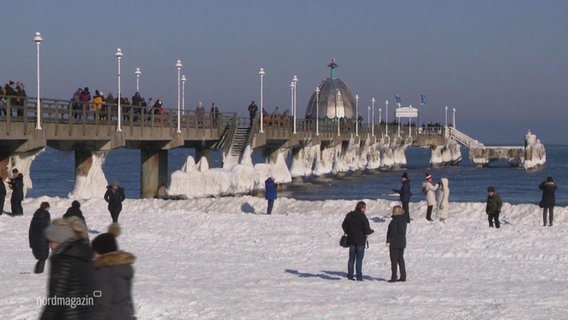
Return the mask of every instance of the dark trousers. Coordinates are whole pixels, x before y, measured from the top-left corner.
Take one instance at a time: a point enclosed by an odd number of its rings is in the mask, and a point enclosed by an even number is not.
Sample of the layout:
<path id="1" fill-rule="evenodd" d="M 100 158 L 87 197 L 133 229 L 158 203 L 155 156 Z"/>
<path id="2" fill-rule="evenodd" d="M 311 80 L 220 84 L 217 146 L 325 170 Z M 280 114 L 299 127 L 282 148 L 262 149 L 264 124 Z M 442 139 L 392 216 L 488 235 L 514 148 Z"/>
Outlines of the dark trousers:
<path id="1" fill-rule="evenodd" d="M 410 223 L 409 203 L 410 202 L 402 202 L 402 207 L 404 212 L 404 216 L 408 224 L 409 223 Z"/>
<path id="2" fill-rule="evenodd" d="M 431 219 L 432 214 L 433 206 L 428 206 L 427 209 L 426 219 L 430 221 L 432 221 L 432 217 Z"/>
<path id="3" fill-rule="evenodd" d="M 359 246 L 357 245 L 350 245 L 349 249 L 348 272 L 348 278 L 353 280 L 354 270 L 355 265 L 355 272 L 357 280 L 362 280 L 363 275 L 362 274 L 362 263 L 364 255 L 365 249 L 364 245 Z"/>
<path id="4" fill-rule="evenodd" d="M 548 218 L 549 226 L 552 226 L 553 224 L 553 219 L 554 215 L 553 211 L 554 207 L 544 207 L 543 210 L 543 225 L 546 226 L 547 224 L 547 210 L 548 212 Z"/>
<path id="5" fill-rule="evenodd" d="M 270 215 L 272 211 L 274 202 L 274 199 L 269 199 L 271 200 L 267 200 L 268 204 L 267 210 L 267 214 Z"/>
<path id="6" fill-rule="evenodd" d="M 111 209 L 110 211 L 109 209 L 113 222 L 114 223 L 118 223 L 118 218 L 121 210 L 117 209 Z"/>
<path id="7" fill-rule="evenodd" d="M 4 196 L 0 196 L 0 216 L 3 213 L 5 201 L 5 194 Z"/>
<path id="8" fill-rule="evenodd" d="M 490 227 L 494 227 L 494 224 L 496 228 L 500 228 L 499 217 L 499 213 L 495 213 L 497 214 L 488 214 L 488 219 L 489 225 Z"/>
<path id="9" fill-rule="evenodd" d="M 398 249 L 390 247 L 389 249 L 391 265 L 391 280 L 395 280 L 406 281 L 406 273 L 404 257 L 404 249 Z M 400 269 L 400 278 L 397 279 L 397 269 Z"/>
<path id="10" fill-rule="evenodd" d="M 17 199 L 11 199 L 11 207 L 12 215 L 14 216 L 19 215 L 23 215 L 23 212 L 22 201 Z"/>
<path id="11" fill-rule="evenodd" d="M 46 259 L 39 259 L 36 264 L 34 269 L 34 273 L 40 274 L 38 273 L 43 273 L 45 265 Z"/>

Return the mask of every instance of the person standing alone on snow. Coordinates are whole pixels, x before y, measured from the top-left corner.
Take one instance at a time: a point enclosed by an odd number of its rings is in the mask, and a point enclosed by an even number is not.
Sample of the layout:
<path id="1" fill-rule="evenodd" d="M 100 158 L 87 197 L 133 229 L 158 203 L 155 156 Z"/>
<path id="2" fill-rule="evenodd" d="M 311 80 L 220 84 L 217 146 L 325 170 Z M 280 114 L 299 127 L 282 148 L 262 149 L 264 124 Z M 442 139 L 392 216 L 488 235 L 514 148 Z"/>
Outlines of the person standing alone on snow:
<path id="1" fill-rule="evenodd" d="M 49 255 L 49 243 L 44 233 L 46 228 L 50 225 L 50 215 L 49 210 L 50 206 L 48 202 L 42 202 L 39 209 L 34 214 L 29 227 L 29 245 L 35 258 L 38 260 L 35 266 L 34 273 L 43 273 L 46 261 Z"/>
<path id="2" fill-rule="evenodd" d="M 23 176 L 15 167 L 12 171 L 12 177 L 8 183 L 12 190 L 11 201 L 11 216 L 19 216 L 23 215 L 23 211 L 22 202 L 24 199 L 23 187 L 24 187 Z"/>
<path id="3" fill-rule="evenodd" d="M 277 185 L 275 181 L 274 177 L 270 177 L 265 180 L 265 197 L 268 203 L 267 208 L 267 214 L 270 215 L 272 211 L 275 198 L 276 200 L 277 198 Z"/>
<path id="4" fill-rule="evenodd" d="M 407 224 L 403 216 L 403 210 L 399 205 L 392 208 L 392 219 L 388 226 L 386 242 L 389 247 L 389 252 L 391 264 L 391 279 L 387 282 L 396 282 L 398 281 L 402 282 L 406 281 L 406 271 L 404 257 L 404 250 L 406 246 L 406 234 Z M 397 278 L 397 266 L 400 271 L 400 278 Z"/>
<path id="5" fill-rule="evenodd" d="M 427 209 L 426 219 L 429 221 L 433 221 L 431 217 L 433 208 L 436 204 L 435 191 L 439 188 L 439 184 L 433 185 L 432 182 L 432 177 L 427 171 L 425 174 L 425 179 L 422 185 L 422 190 L 425 195 L 426 195 Z"/>
<path id="6" fill-rule="evenodd" d="M 499 215 L 501 211 L 502 205 L 502 201 L 499 195 L 495 192 L 495 188 L 491 185 L 488 189 L 488 194 L 486 208 L 486 212 L 488 216 L 489 227 L 493 227 L 495 224 L 495 228 L 500 228 Z"/>
<path id="7" fill-rule="evenodd" d="M 104 196 L 105 201 L 108 203 L 108 209 L 111 215 L 113 223 L 118 223 L 118 218 L 120 213 L 122 209 L 122 203 L 125 199 L 124 188 L 120 187 L 117 181 L 115 181 L 109 186 L 107 186 L 107 190 Z"/>
<path id="8" fill-rule="evenodd" d="M 542 214 L 543 218 L 543 226 L 547 226 L 547 210 L 548 212 L 548 225 L 551 226 L 553 225 L 553 212 L 555 204 L 555 191 L 558 189 L 552 177 L 549 177 L 539 185 L 539 189 L 542 190 L 542 198 L 539 206 L 544 209 Z"/>
<path id="9" fill-rule="evenodd" d="M 402 207 L 404 211 L 404 215 L 407 223 L 410 223 L 409 206 L 409 204 L 410 198 L 412 194 L 410 190 L 410 182 L 408 179 L 407 173 L 405 172 L 404 172 L 401 177 L 402 183 L 400 190 L 392 189 L 392 190 L 400 195 L 400 200 L 402 204 Z"/>
<path id="10" fill-rule="evenodd" d="M 349 280 L 354 280 L 354 264 L 355 268 L 356 279 L 359 281 L 363 281 L 362 268 L 362 263 L 364 255 L 367 236 L 375 232 L 370 227 L 368 219 L 365 214 L 366 208 L 365 202 L 359 201 L 356 206 L 355 210 L 347 214 L 342 224 L 342 229 L 347 236 L 349 247 L 348 274 L 347 276 Z"/>
<path id="11" fill-rule="evenodd" d="M 444 221 L 448 218 L 448 214 L 449 198 L 450 190 L 448 184 L 448 178 L 441 178 L 441 180 L 439 183 L 439 190 L 437 202 L 437 216 L 440 221 Z"/>

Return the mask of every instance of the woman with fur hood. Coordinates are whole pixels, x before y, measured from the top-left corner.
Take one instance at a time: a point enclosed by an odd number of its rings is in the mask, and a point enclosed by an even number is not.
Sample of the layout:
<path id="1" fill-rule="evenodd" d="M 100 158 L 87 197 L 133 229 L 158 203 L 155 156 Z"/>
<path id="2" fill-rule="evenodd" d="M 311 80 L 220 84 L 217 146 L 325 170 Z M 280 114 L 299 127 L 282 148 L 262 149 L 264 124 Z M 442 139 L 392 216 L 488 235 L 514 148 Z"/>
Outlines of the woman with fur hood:
<path id="1" fill-rule="evenodd" d="M 441 221 L 445 221 L 448 217 L 448 213 L 449 199 L 450 190 L 448 184 L 448 178 L 441 178 L 441 180 L 439 183 L 439 191 L 437 201 L 437 216 Z"/>
<path id="2" fill-rule="evenodd" d="M 132 282 L 134 274 L 134 270 L 132 266 L 135 260 L 135 256 L 127 252 L 118 249 L 116 238 L 120 233 L 120 226 L 114 222 L 108 227 L 108 232 L 97 236 L 91 243 L 94 252 L 95 272 L 94 276 L 95 280 L 95 290 L 100 291 L 101 296 L 95 299 L 95 302 L 92 319 L 111 320 L 118 319 L 122 320 L 135 319 L 135 315 L 132 299 Z"/>

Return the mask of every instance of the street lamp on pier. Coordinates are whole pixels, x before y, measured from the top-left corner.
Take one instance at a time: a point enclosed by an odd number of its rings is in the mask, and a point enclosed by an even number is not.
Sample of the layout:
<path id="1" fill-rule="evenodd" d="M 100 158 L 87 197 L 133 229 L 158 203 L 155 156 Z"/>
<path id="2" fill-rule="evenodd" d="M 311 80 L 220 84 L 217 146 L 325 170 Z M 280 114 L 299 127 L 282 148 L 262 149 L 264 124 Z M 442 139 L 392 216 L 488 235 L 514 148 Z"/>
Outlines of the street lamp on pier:
<path id="1" fill-rule="evenodd" d="M 123 54 L 120 48 L 117 48 L 115 55 L 117 59 L 118 73 L 118 91 L 117 95 L 118 95 L 117 99 L 118 103 L 117 107 L 118 109 L 117 118 L 118 116 L 117 127 L 117 132 L 121 132 L 122 131 L 121 126 L 122 115 L 121 108 L 121 60 L 123 56 Z"/>
<path id="2" fill-rule="evenodd" d="M 385 134 L 388 135 L 388 108 L 389 102 L 387 99 L 385 102 L 386 111 L 385 114 Z"/>
<path id="3" fill-rule="evenodd" d="M 319 93 L 320 91 L 319 86 L 316 86 L 316 123 L 316 136 L 319 136 Z"/>
<path id="4" fill-rule="evenodd" d="M 136 92 L 140 92 L 139 85 L 139 83 L 140 77 L 142 73 L 139 67 L 137 67 L 134 73 L 135 73 L 136 77 Z"/>
<path id="5" fill-rule="evenodd" d="M 40 32 L 36 32 L 34 37 L 33 40 L 36 44 L 37 64 L 37 111 L 37 115 L 36 130 L 42 130 L 41 125 L 41 110 L 40 89 L 40 44 L 43 40 L 41 36 Z"/>
<path id="6" fill-rule="evenodd" d="M 293 94 L 293 116 L 294 120 L 293 129 L 293 133 L 296 134 L 296 126 L 297 112 L 296 97 L 298 77 L 295 75 L 294 74 L 292 81 L 294 85 Z"/>
<path id="7" fill-rule="evenodd" d="M 181 133 L 181 121 L 180 112 L 181 114 L 180 105 L 180 79 L 181 81 L 180 75 L 181 69 L 183 65 L 182 66 L 181 60 L 177 60 L 175 67 L 177 68 L 177 133 Z"/>
<path id="8" fill-rule="evenodd" d="M 374 96 L 371 100 L 372 104 L 372 135 L 374 138 L 374 129 L 375 125 L 374 121 L 375 119 L 374 115 L 375 105 L 375 100 Z"/>
<path id="9" fill-rule="evenodd" d="M 264 111 L 263 100 L 263 78 L 265 74 L 265 72 L 263 68 L 261 67 L 259 71 L 260 81 L 260 126 L 260 133 L 263 133 L 263 115 Z"/>
<path id="10" fill-rule="evenodd" d="M 337 92 L 336 107 L 336 115 L 338 123 L 337 124 L 338 131 L 337 132 L 338 136 L 340 136 L 340 118 L 338 117 L 337 110 L 337 102 L 338 104 L 341 100 L 341 92 L 338 88 Z"/>
<path id="11" fill-rule="evenodd" d="M 186 76 L 184 75 L 181 76 L 182 88 L 182 114 L 185 115 L 185 84 L 187 80 Z"/>
<path id="12" fill-rule="evenodd" d="M 356 136 L 358 136 L 358 132 L 359 114 L 359 98 L 358 94 L 355 95 L 356 105 Z"/>
<path id="13" fill-rule="evenodd" d="M 449 126 L 448 125 L 448 106 L 445 106 L 445 127 Z"/>

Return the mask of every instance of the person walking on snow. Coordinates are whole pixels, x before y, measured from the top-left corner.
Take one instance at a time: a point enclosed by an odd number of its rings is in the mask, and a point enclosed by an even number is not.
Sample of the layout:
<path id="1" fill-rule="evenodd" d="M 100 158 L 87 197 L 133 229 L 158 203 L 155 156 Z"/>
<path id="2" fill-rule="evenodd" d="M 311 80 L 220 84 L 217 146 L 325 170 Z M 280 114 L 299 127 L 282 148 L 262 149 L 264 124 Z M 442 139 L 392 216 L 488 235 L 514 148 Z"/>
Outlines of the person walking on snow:
<path id="1" fill-rule="evenodd" d="M 107 190 L 104 196 L 105 201 L 108 203 L 108 209 L 112 217 L 113 223 L 118 223 L 118 218 L 120 213 L 122 209 L 122 203 L 125 199 L 124 188 L 120 187 L 117 181 L 114 181 L 111 185 L 107 186 Z"/>
<path id="2" fill-rule="evenodd" d="M 409 204 L 410 198 L 412 194 L 410 190 L 410 182 L 409 180 L 406 172 L 405 171 L 402 175 L 401 179 L 402 183 L 400 190 L 394 189 L 392 189 L 392 191 L 398 193 L 400 196 L 400 200 L 402 204 L 402 207 L 404 211 L 404 216 L 407 223 L 410 223 Z"/>
<path id="3" fill-rule="evenodd" d="M 365 251 L 365 245 L 367 241 L 367 236 L 375 232 L 370 227 L 368 219 L 365 214 L 366 210 L 366 205 L 364 201 L 359 201 L 356 206 L 355 210 L 348 213 L 345 218 L 342 224 L 342 229 L 347 236 L 349 247 L 348 274 L 347 276 L 349 280 L 354 280 L 354 264 L 355 266 L 355 273 L 357 281 L 363 281 L 362 267 L 362 263 Z"/>
<path id="4" fill-rule="evenodd" d="M 486 213 L 488 216 L 489 227 L 491 227 L 500 228 L 499 217 L 501 211 L 502 205 L 502 201 L 499 195 L 495 192 L 495 188 L 491 185 L 488 189 L 488 194 L 486 206 Z"/>
<path id="5" fill-rule="evenodd" d="M 539 185 L 539 189 L 542 190 L 542 197 L 541 201 L 539 205 L 543 210 L 542 217 L 543 215 L 543 226 L 547 226 L 547 211 L 548 213 L 548 225 L 551 226 L 553 225 L 553 219 L 554 215 L 553 212 L 555 204 L 555 191 L 558 189 L 552 177 L 549 177 Z"/>
<path id="6" fill-rule="evenodd" d="M 275 181 L 274 177 L 271 176 L 265 180 L 265 199 L 266 199 L 268 203 L 267 208 L 267 214 L 270 215 L 272 211 L 274 203 L 274 200 L 277 199 L 277 185 Z"/>
<path id="7" fill-rule="evenodd" d="M 441 178 L 441 180 L 439 183 L 439 189 L 437 201 L 437 216 L 440 221 L 444 221 L 448 218 L 448 214 L 449 200 L 450 189 L 448 185 L 448 178 Z"/>
<path id="8" fill-rule="evenodd" d="M 49 212 L 50 206 L 48 202 L 42 202 L 39 209 L 34 214 L 29 227 L 29 245 L 35 258 L 38 260 L 35 266 L 34 271 L 35 274 L 43 273 L 46 261 L 49 255 L 49 243 L 44 233 L 46 228 L 50 225 L 50 214 Z"/>
<path id="9" fill-rule="evenodd" d="M 433 208 L 436 204 L 435 191 L 439 189 L 439 184 L 433 185 L 432 182 L 432 177 L 427 171 L 425 174 L 425 179 L 422 185 L 422 190 L 425 195 L 426 195 L 427 209 L 426 218 L 428 221 L 432 221 L 431 217 Z"/>

